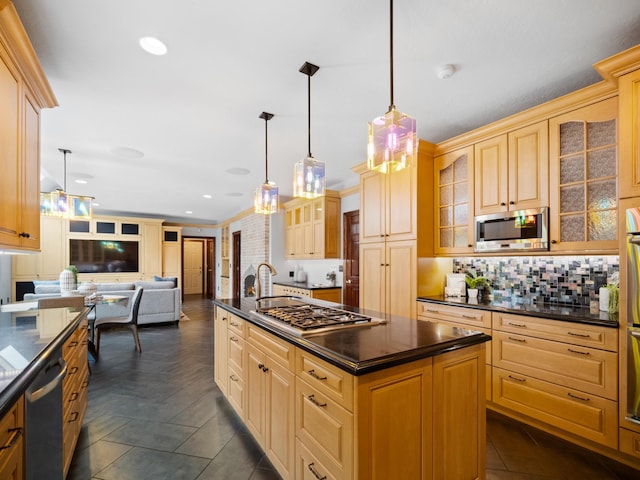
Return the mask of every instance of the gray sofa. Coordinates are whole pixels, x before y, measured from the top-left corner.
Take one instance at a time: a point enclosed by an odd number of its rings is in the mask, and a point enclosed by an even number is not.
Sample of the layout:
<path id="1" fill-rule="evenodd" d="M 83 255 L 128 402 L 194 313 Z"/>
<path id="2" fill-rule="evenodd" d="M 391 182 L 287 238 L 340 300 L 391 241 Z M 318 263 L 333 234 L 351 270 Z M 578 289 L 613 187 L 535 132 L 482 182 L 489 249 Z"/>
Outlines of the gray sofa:
<path id="1" fill-rule="evenodd" d="M 180 289 L 174 286 L 173 281 L 137 281 L 133 283 L 96 283 L 97 294 L 114 295 L 123 295 L 131 297 L 138 286 L 144 289 L 139 309 L 138 320 L 138 325 L 165 323 L 179 323 L 181 312 L 181 298 Z M 127 316 L 129 309 L 129 304 L 112 303 L 114 304 L 97 304 L 95 311 L 96 318 L 119 316 Z M 24 295 L 24 301 L 31 301 L 43 298 L 60 296 L 60 286 L 55 284 L 35 284 L 35 293 L 28 293 Z"/>

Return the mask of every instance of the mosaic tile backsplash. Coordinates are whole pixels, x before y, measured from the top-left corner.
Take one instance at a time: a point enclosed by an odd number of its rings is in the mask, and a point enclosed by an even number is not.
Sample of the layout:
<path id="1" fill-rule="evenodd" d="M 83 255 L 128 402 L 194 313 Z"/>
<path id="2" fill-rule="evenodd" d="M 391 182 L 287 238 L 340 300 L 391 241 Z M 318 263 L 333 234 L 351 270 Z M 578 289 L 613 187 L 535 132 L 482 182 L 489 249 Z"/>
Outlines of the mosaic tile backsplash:
<path id="1" fill-rule="evenodd" d="M 487 278 L 491 285 L 491 293 L 494 299 L 508 299 L 513 303 L 561 304 L 574 306 L 589 307 L 591 301 L 597 301 L 599 288 L 607 284 L 612 274 L 619 271 L 619 256 L 565 256 L 561 257 L 517 257 L 457 258 L 453 260 L 453 273 L 474 272 Z"/>

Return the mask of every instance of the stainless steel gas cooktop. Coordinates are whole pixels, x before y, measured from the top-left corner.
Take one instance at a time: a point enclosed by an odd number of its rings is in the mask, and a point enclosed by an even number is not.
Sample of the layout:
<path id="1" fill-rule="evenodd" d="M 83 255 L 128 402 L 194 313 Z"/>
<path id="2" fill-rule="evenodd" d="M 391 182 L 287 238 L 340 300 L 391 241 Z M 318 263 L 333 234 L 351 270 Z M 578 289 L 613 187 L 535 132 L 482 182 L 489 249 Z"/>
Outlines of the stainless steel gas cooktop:
<path id="1" fill-rule="evenodd" d="M 306 302 L 298 298 L 286 297 L 266 297 L 256 301 L 256 309 L 250 313 L 262 320 L 296 335 L 307 335 L 316 334 L 343 328 L 371 326 L 386 322 L 384 320 L 337 308 L 318 305 Z"/>

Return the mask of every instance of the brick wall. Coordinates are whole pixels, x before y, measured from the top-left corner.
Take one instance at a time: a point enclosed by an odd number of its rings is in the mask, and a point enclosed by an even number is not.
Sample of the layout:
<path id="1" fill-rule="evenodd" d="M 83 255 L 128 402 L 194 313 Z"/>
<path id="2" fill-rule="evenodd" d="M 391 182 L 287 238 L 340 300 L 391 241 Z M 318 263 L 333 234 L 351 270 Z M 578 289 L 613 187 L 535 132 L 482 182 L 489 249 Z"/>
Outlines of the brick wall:
<path id="1" fill-rule="evenodd" d="M 244 276 L 248 274 L 255 274 L 255 270 L 259 263 L 265 261 L 270 262 L 270 215 L 251 214 L 238 221 L 241 233 L 241 260 L 240 271 L 242 276 L 240 285 L 242 290 L 244 282 Z M 260 272 L 263 288 L 262 295 L 269 295 L 271 291 L 271 284 L 268 273 L 268 269 L 262 268 Z"/>

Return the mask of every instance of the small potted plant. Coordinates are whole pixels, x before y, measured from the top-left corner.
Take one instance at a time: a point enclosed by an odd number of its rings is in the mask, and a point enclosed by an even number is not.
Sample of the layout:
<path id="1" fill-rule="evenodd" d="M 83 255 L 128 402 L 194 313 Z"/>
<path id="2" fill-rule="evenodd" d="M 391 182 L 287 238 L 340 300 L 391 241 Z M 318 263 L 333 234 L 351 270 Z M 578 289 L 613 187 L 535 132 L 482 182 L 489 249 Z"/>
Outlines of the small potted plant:
<path id="1" fill-rule="evenodd" d="M 326 275 L 326 279 L 329 280 L 332 286 L 336 284 L 336 280 L 337 276 L 335 271 L 329 271 Z"/>
<path id="2" fill-rule="evenodd" d="M 467 293 L 469 298 L 476 298 L 480 289 L 491 286 L 486 278 L 482 276 L 478 276 L 475 272 L 467 272 L 465 278 L 465 282 L 468 287 Z"/>

